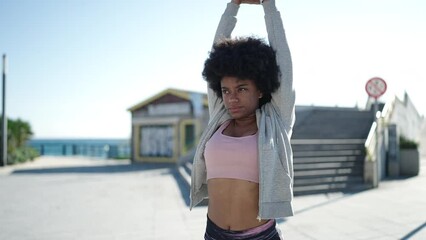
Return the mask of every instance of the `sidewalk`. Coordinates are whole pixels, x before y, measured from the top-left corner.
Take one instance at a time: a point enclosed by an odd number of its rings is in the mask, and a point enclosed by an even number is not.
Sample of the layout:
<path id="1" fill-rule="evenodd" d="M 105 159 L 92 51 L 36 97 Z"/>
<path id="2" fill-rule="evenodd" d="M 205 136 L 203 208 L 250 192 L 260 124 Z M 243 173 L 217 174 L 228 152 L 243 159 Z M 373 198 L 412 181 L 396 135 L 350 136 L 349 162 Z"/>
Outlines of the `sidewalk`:
<path id="1" fill-rule="evenodd" d="M 33 162 L 15 167 L 0 168 L 0 239 L 16 240 L 27 239 L 59 240 L 76 239 L 118 239 L 136 239 L 153 240 L 174 239 L 178 240 L 203 239 L 207 207 L 197 207 L 190 212 L 187 206 L 188 202 L 188 190 L 173 165 L 131 164 L 125 160 L 101 160 L 80 158 L 42 157 Z M 295 216 L 279 221 L 278 226 L 282 231 L 285 239 L 426 239 L 426 157 L 423 155 L 420 175 L 412 178 L 381 181 L 379 188 L 350 195 L 336 194 L 313 195 L 294 198 Z"/>
<path id="2" fill-rule="evenodd" d="M 410 178 L 394 180 L 386 180 L 381 182 L 378 188 L 351 195 L 342 196 L 316 206 L 308 204 L 313 198 L 313 196 L 297 197 L 294 204 L 299 207 L 295 215 L 279 225 L 288 239 L 426 239 L 426 158 L 423 158 L 421 165 L 421 172 L 419 176 Z"/>

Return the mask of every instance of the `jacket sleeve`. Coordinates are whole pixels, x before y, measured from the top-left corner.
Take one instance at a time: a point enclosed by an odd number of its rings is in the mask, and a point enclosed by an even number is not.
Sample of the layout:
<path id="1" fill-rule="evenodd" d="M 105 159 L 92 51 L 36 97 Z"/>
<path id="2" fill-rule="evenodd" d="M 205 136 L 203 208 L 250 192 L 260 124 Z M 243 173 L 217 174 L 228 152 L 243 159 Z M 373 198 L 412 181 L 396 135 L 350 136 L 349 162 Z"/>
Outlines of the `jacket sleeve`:
<path id="1" fill-rule="evenodd" d="M 221 18 L 217 29 L 215 35 L 214 40 L 214 44 L 221 40 L 226 38 L 230 38 L 232 32 L 235 27 L 237 21 L 236 16 L 240 6 L 232 2 L 229 2 Z M 213 90 L 208 87 L 208 104 L 210 119 L 223 107 L 222 100 L 217 96 Z"/>
<path id="2" fill-rule="evenodd" d="M 277 63 L 281 72 L 280 79 L 280 86 L 278 90 L 273 93 L 271 102 L 278 111 L 281 118 L 285 126 L 287 132 L 291 137 L 292 129 L 295 119 L 295 92 L 293 88 L 292 61 L 290 52 L 285 33 L 280 13 L 277 9 L 275 4 L 275 0 L 266 0 L 263 4 L 265 15 L 265 20 L 269 43 L 274 50 L 276 51 Z"/>

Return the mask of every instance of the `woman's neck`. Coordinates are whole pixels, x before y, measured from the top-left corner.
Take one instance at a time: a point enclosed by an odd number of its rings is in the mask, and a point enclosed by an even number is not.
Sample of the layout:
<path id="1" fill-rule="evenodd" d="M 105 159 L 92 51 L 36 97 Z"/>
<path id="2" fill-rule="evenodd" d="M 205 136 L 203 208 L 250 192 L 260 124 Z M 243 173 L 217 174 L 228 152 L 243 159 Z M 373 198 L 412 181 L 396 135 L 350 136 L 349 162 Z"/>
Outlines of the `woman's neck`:
<path id="1" fill-rule="evenodd" d="M 229 136 L 240 137 L 252 135 L 256 134 L 257 130 L 256 116 L 255 115 L 252 117 L 250 117 L 238 119 L 232 119 L 230 123 L 225 131 Z"/>
<path id="2" fill-rule="evenodd" d="M 238 119 L 233 119 L 232 124 L 237 128 L 243 128 L 252 127 L 253 125 L 257 125 L 256 122 L 256 115 L 252 115 L 247 117 Z"/>

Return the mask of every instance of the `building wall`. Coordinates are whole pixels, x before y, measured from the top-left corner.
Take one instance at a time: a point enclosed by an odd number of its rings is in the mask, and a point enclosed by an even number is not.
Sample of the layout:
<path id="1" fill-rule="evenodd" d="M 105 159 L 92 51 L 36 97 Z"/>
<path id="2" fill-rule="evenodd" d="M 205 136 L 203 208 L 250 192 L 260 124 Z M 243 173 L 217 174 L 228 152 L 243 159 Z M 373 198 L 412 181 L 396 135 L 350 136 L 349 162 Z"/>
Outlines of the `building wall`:
<path id="1" fill-rule="evenodd" d="M 156 123 L 152 124 L 148 123 L 137 123 L 133 125 L 133 130 L 134 134 L 133 139 L 133 151 L 134 161 L 139 162 L 175 162 L 178 156 L 178 130 L 177 123 L 170 122 L 168 123 Z"/>
<path id="2" fill-rule="evenodd" d="M 194 106 L 194 101 L 186 101 L 168 96 L 167 99 L 160 99 L 152 102 L 136 110 L 132 111 L 132 160 L 138 162 L 164 162 L 175 163 L 181 157 L 188 153 L 195 145 L 198 141 L 203 129 L 207 125 L 208 113 L 207 106 Z"/>
<path id="3" fill-rule="evenodd" d="M 188 102 L 174 102 L 172 103 L 151 104 L 146 106 L 133 112 L 132 113 L 132 120 L 135 119 L 154 117 L 180 116 L 188 116 L 186 117 L 192 116 L 191 109 L 191 104 Z"/>
<path id="4" fill-rule="evenodd" d="M 398 134 L 403 136 L 408 139 L 413 140 L 419 142 L 420 140 L 420 135 L 423 123 L 423 116 L 420 116 L 415 107 L 408 96 L 408 94 L 405 94 L 404 99 L 400 100 L 396 96 L 393 108 L 392 115 L 389 122 L 397 125 Z"/>

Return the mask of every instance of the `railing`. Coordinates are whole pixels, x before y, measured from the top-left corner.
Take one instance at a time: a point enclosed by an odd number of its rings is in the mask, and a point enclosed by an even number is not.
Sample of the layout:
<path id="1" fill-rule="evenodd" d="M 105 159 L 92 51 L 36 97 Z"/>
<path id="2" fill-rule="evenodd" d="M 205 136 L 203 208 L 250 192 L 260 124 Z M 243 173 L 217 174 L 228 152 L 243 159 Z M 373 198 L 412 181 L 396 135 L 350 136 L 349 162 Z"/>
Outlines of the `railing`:
<path id="1" fill-rule="evenodd" d="M 365 147 L 366 155 L 364 163 L 364 182 L 367 184 L 371 185 L 373 187 L 378 187 L 379 179 L 379 174 L 378 149 L 379 147 L 377 143 L 378 141 L 378 134 L 377 136 L 378 129 L 377 122 L 373 122 L 373 123 L 370 129 L 367 139 L 365 143 Z"/>
<path id="2" fill-rule="evenodd" d="M 394 109 L 395 99 L 387 102 L 383 108 L 381 112 L 377 112 L 375 116 L 377 119 L 372 125 L 365 143 L 366 156 L 365 160 L 364 179 L 365 182 L 370 184 L 374 187 L 377 187 L 380 180 L 385 173 L 384 165 L 386 156 L 385 155 L 386 149 L 384 141 L 385 137 L 385 126 L 388 124 L 391 117 Z"/>
<path id="3" fill-rule="evenodd" d="M 381 115 L 382 118 L 384 123 L 387 124 L 390 120 L 390 118 L 393 112 L 395 105 L 395 98 L 393 98 L 393 99 L 387 102 L 386 103 L 383 108 Z"/>
<path id="4" fill-rule="evenodd" d="M 365 142 L 366 154 L 366 161 L 376 161 L 376 155 L 377 157 L 376 150 L 376 133 L 377 123 L 375 122 L 374 121 L 371 127 L 367 138 Z"/>
<path id="5" fill-rule="evenodd" d="M 110 144 L 82 143 L 78 144 L 70 143 L 57 143 L 54 142 L 50 143 L 34 143 L 28 144 L 37 150 L 41 155 L 60 156 L 82 156 L 102 158 L 130 158 L 130 148 L 129 144 Z"/>

